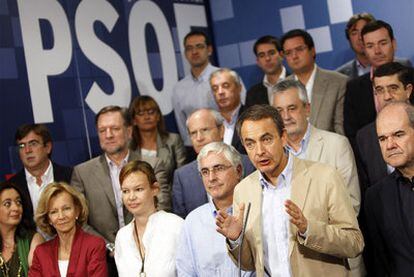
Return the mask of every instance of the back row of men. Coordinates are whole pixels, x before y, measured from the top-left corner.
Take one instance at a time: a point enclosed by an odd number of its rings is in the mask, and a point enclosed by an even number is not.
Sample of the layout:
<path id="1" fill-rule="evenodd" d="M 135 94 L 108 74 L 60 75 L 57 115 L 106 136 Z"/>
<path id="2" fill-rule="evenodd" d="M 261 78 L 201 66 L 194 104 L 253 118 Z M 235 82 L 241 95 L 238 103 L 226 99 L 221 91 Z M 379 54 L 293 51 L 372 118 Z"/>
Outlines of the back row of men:
<path id="1" fill-rule="evenodd" d="M 272 104 L 281 116 L 284 127 L 277 131 L 284 147 L 293 156 L 329 164 L 338 170 L 347 190 L 347 195 L 339 195 L 340 199 L 350 197 L 354 212 L 353 216 L 358 215 L 367 187 L 386 176 L 395 169 L 393 180 L 406 183 L 413 175 L 410 168 L 414 161 L 414 133 L 411 110 L 405 106 L 391 107 L 384 111 L 383 122 L 378 120 L 376 129 L 374 121 L 377 113 L 389 102 L 395 100 L 407 102 L 412 90 L 412 72 L 401 64 L 392 62 L 394 58 L 395 42 L 391 27 L 383 21 L 376 21 L 367 14 L 353 16 L 347 26 L 346 34 L 356 54 L 355 61 L 340 71 L 362 74 L 365 69 L 366 74 L 348 81 L 344 75 L 317 67 L 315 63 L 315 47 L 311 36 L 303 30 L 293 30 L 283 35 L 280 45 L 276 38 L 269 36 L 262 37 L 253 45 L 258 64 L 265 74 L 263 81 L 250 89 L 244 98 L 242 82 L 235 71 L 215 68 L 207 61 L 212 49 L 207 37 L 201 32 L 192 32 L 184 39 L 185 53 L 191 67 L 191 74 L 180 81 L 174 89 L 173 104 L 179 130 L 185 144 L 198 154 L 204 145 L 218 140 L 233 145 L 241 152 L 248 153 L 252 163 L 272 186 L 278 188 L 278 178 L 288 166 L 287 160 L 267 175 L 267 167 L 281 157 L 280 151 L 251 155 L 249 149 L 251 141 L 239 136 L 235 129 L 237 119 L 247 107 L 256 104 Z M 27 125 L 20 127 L 16 134 L 20 157 L 25 167 L 12 181 L 21 185 L 29 203 L 35 208 L 40 194 L 46 185 L 53 181 L 68 181 L 86 195 L 90 209 L 87 230 L 103 237 L 109 243 L 113 243 L 117 231 L 131 219 L 122 204 L 118 175 L 123 165 L 130 160 L 143 158 L 139 153 L 127 150 L 131 134 L 130 120 L 123 109 L 111 106 L 103 109 L 95 116 L 100 144 L 104 153 L 100 156 L 75 167 L 74 171 L 52 163 L 49 159 L 52 148 L 50 133 L 41 125 Z M 171 181 L 165 173 L 162 159 L 145 157 L 155 169 L 158 181 L 164 185 L 158 197 L 160 208 L 171 209 L 171 197 L 173 211 L 183 217 L 199 206 L 213 200 L 207 194 L 195 161 L 175 170 L 171 196 Z M 384 214 L 364 216 L 361 227 L 363 232 L 366 222 L 379 218 L 385 221 L 367 224 L 369 228 L 376 226 L 371 232 L 376 241 L 372 246 L 366 238 L 366 245 L 377 250 L 378 238 L 381 238 L 380 252 L 368 251 L 366 262 L 368 267 L 372 266 L 374 261 L 380 261 L 376 267 L 368 268 L 370 273 L 380 276 L 385 273 L 410 272 L 412 262 L 409 254 L 413 248 L 401 238 L 388 240 Z M 360 241 L 349 253 L 344 243 L 341 254 L 329 247 L 319 251 L 314 247 L 309 247 L 314 251 L 341 258 L 354 256 L 361 245 Z M 404 189 L 403 200 L 391 205 L 399 217 L 411 218 L 408 210 L 398 208 L 412 204 L 411 198 Z M 317 229 L 299 228 L 300 221 L 297 226 L 305 247 L 309 246 Z M 360 257 L 348 260 L 354 276 L 363 276 L 365 270 Z M 377 205 L 382 191 L 371 189 L 370 200 L 376 192 L 375 199 L 366 202 L 368 213 L 378 213 L 382 210 L 369 205 Z M 304 208 L 303 203 L 301 209 L 289 208 L 311 222 L 309 217 L 319 219 L 308 210 L 317 204 L 311 203 Z M 407 232 L 412 235 L 411 225 L 393 223 L 394 232 Z M 254 142 L 260 144 L 273 143 L 277 134 L 268 139 L 266 132 Z M 254 168 L 247 157 L 243 156 L 242 161 L 247 174 L 253 172 Z M 281 63 L 284 56 L 293 73 L 281 82 L 288 74 Z M 348 140 L 340 134 L 344 133 L 348 136 L 357 158 L 355 163 L 354 155 Z M 289 272 L 294 276 L 298 266 L 307 264 L 300 263 L 292 267 Z M 274 202 L 277 196 L 264 196 L 263 200 Z M 269 270 L 275 275 L 274 270 L 283 268 L 273 264 Z M 314 256 L 326 263 L 337 263 L 336 258 L 330 261 Z M 262 213 L 263 221 L 270 220 L 272 216 Z M 252 136 L 257 137 L 261 130 L 253 130 Z M 355 228 L 354 219 L 349 219 L 350 227 Z M 328 183 L 318 177 L 325 187 Z M 396 255 L 402 248 L 405 253 Z M 321 176 L 330 171 L 320 171 Z M 379 259 L 372 259 L 373 252 Z M 277 234 L 284 230 L 273 230 Z M 368 123 L 359 133 L 356 132 Z"/>

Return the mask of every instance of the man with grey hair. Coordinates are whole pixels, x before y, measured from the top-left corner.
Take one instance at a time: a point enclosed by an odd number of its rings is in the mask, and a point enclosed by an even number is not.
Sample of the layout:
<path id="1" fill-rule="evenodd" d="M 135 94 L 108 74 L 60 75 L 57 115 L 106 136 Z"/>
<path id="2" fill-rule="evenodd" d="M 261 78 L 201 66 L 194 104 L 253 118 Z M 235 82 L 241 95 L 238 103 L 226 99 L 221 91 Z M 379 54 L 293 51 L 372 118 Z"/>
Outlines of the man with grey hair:
<path id="1" fill-rule="evenodd" d="M 376 127 L 381 151 L 385 162 L 395 168 L 391 174 L 382 179 L 375 185 L 368 188 L 364 205 L 368 230 L 367 234 L 373 248 L 374 257 L 373 276 L 412 276 L 414 269 L 414 177 L 414 107 L 404 102 L 391 102 L 380 111 L 376 120 Z"/>
<path id="2" fill-rule="evenodd" d="M 287 133 L 287 142 L 286 149 L 293 155 L 300 158 L 323 163 L 330 165 L 337 169 L 344 179 L 349 194 L 356 214 L 358 215 L 361 201 L 360 194 L 360 190 L 356 165 L 352 149 L 346 137 L 341 135 L 316 128 L 309 123 L 308 118 L 310 110 L 310 106 L 307 96 L 306 89 L 299 81 L 286 79 L 280 82 L 274 87 L 273 105 L 279 112 L 283 120 Z M 352 276 L 362 276 L 365 272 L 362 260 L 360 256 L 356 259 L 351 259 L 350 264 L 352 272 Z"/>
<path id="3" fill-rule="evenodd" d="M 235 127 L 238 116 L 243 112 L 244 107 L 241 102 L 241 89 L 242 87 L 239 75 L 233 70 L 226 68 L 215 70 L 210 76 L 209 81 L 218 110 L 223 117 L 224 134 L 223 141 L 228 144 L 233 146 L 241 153 L 246 153 L 244 148 L 241 143 L 239 137 L 235 131 Z"/>
<path id="4" fill-rule="evenodd" d="M 198 170 L 203 182 L 205 189 L 210 196 L 208 203 L 201 206 L 194 210 L 186 217 L 176 255 L 176 261 L 177 275 L 185 277 L 196 276 L 237 276 L 238 269 L 227 254 L 225 237 L 216 232 L 215 220 L 218 210 L 226 210 L 231 214 L 234 188 L 243 177 L 243 171 L 242 158 L 235 148 L 223 142 L 212 142 L 203 147 L 197 158 Z M 254 273 L 248 272 L 244 272 L 242 276 L 250 276 Z"/>
<path id="5" fill-rule="evenodd" d="M 175 170 L 173 181 L 172 196 L 173 212 L 181 217 L 185 218 L 189 212 L 203 204 L 208 202 L 208 197 L 197 169 L 197 162 L 196 160 Z M 199 109 L 190 114 L 187 121 L 187 129 L 195 152 L 198 154 L 205 145 L 212 142 L 219 142 L 223 141 L 224 128 L 223 123 L 224 119 L 217 111 L 210 109 Z M 249 174 L 254 171 L 254 167 L 251 164 L 246 156 L 243 157 L 243 163 L 247 173 Z"/>

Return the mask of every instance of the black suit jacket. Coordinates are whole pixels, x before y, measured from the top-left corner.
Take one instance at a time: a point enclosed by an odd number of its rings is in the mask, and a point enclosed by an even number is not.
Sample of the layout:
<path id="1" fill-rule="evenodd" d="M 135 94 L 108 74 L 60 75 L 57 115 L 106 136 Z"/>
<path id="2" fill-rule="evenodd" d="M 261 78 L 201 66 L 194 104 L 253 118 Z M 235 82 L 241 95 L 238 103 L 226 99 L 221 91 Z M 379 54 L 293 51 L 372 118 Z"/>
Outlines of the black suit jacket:
<path id="1" fill-rule="evenodd" d="M 247 154 L 244 147 L 241 142 L 239 135 L 238 136 L 237 132 L 235 128 L 234 133 L 232 139 L 231 145 L 240 153 L 243 154 Z M 246 106 L 242 105 L 239 110 L 238 116 L 236 117 L 240 117 L 240 116 L 244 111 L 246 108 Z"/>
<path id="2" fill-rule="evenodd" d="M 26 211 L 31 218 L 33 218 L 34 210 L 33 212 L 33 207 L 26 179 L 25 172 L 24 168 L 15 175 L 9 181 L 16 185 L 22 194 L 22 197 L 26 207 L 25 206 Z M 73 167 L 68 167 L 62 166 L 55 163 L 52 163 L 53 168 L 54 182 L 65 182 L 69 184 L 70 183 Z"/>
<path id="3" fill-rule="evenodd" d="M 369 236 L 365 238 L 369 240 L 374 249 L 375 273 L 371 276 L 399 276 L 397 277 L 413 276 L 414 270 L 414 235 L 410 230 L 401 210 L 399 187 L 396 177 L 396 172 L 391 173 L 375 185 L 371 187 L 367 190 L 365 205 L 366 218 L 369 232 Z"/>
<path id="4" fill-rule="evenodd" d="M 345 134 L 349 139 L 355 152 L 356 146 L 355 138 L 358 130 L 364 126 L 374 121 L 376 117 L 376 113 L 374 101 L 372 83 L 370 79 L 370 72 L 357 78 L 348 81 L 346 88 L 344 104 L 344 130 Z"/>
<path id="5" fill-rule="evenodd" d="M 251 87 L 247 92 L 246 97 L 245 106 L 248 107 L 258 104 L 269 104 L 269 102 L 267 92 L 267 88 L 263 85 L 263 81 Z"/>

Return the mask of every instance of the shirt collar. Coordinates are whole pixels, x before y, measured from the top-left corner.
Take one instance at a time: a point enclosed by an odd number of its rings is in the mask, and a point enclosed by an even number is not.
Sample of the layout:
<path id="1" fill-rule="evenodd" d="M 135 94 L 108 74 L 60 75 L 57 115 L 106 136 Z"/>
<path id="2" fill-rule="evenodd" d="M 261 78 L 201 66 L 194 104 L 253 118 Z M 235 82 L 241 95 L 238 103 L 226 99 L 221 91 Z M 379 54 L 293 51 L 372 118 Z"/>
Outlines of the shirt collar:
<path id="1" fill-rule="evenodd" d="M 316 63 L 315 63 L 310 77 L 307 83 L 308 84 L 302 84 L 304 85 L 313 84 L 314 82 L 315 77 L 316 75 L 316 71 L 318 67 Z M 298 79 L 295 73 L 294 75 L 294 79 L 297 80 L 298 80 Z"/>
<path id="2" fill-rule="evenodd" d="M 208 80 L 209 76 L 210 77 L 211 72 L 213 68 L 211 64 L 209 62 L 202 72 L 198 77 L 195 77 L 191 72 L 191 76 L 193 80 L 193 81 L 198 82 L 202 82 Z"/>
<path id="3" fill-rule="evenodd" d="M 284 66 L 282 66 L 282 71 L 277 82 L 274 85 L 269 82 L 268 81 L 267 75 L 265 73 L 263 80 L 263 85 L 266 87 L 272 87 L 274 86 L 279 82 L 286 78 L 286 70 Z"/>
<path id="4" fill-rule="evenodd" d="M 46 179 L 50 179 L 51 176 L 49 175 L 53 174 L 52 165 L 52 163 L 49 159 L 49 164 L 45 172 L 44 173 L 41 177 L 42 182 Z M 36 177 L 31 174 L 25 167 L 24 169 L 25 171 L 26 181 L 29 183 L 31 180 L 36 181 Z"/>
<path id="5" fill-rule="evenodd" d="M 309 122 L 308 121 L 307 128 L 307 129 L 300 143 L 300 149 L 296 152 L 292 147 L 287 144 L 286 147 L 289 151 L 289 152 L 295 156 L 297 156 L 306 151 L 307 147 L 309 143 L 311 132 L 311 126 Z"/>
<path id="6" fill-rule="evenodd" d="M 108 157 L 106 153 L 105 154 L 105 158 L 107 163 L 110 168 L 114 167 L 115 165 L 117 168 L 117 165 Z M 128 163 L 129 156 L 130 154 L 129 149 L 127 153 L 127 154 L 123 160 L 122 161 L 120 167 L 122 167 L 127 163 Z"/>
<path id="7" fill-rule="evenodd" d="M 218 212 L 215 206 L 211 197 L 209 197 L 208 206 L 209 204 L 210 211 L 214 218 L 216 218 L 216 217 L 218 213 Z M 232 206 L 231 206 L 226 210 L 227 214 L 232 214 L 233 208 L 232 210 Z"/>
<path id="8" fill-rule="evenodd" d="M 238 118 L 238 114 L 241 107 L 241 103 L 240 103 L 237 108 L 233 111 L 231 117 L 231 121 L 229 122 L 226 121 L 228 120 L 224 120 L 224 124 L 231 125 L 235 124 L 235 122 L 236 122 Z"/>
<path id="9" fill-rule="evenodd" d="M 262 186 L 262 188 L 275 188 L 277 189 L 286 185 L 289 185 L 291 180 L 293 169 L 293 156 L 290 154 L 288 154 L 288 160 L 287 164 L 279 176 L 280 178 L 277 179 L 277 183 L 276 186 L 267 181 L 263 174 L 259 170 L 259 179 L 260 183 Z"/>

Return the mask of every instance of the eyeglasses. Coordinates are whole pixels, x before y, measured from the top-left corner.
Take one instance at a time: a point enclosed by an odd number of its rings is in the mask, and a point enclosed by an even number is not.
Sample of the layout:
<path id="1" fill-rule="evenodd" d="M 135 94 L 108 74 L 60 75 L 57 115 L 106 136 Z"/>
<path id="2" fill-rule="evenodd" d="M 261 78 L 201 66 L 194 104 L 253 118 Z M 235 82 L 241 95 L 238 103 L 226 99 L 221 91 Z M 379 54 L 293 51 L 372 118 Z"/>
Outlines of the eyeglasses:
<path id="1" fill-rule="evenodd" d="M 209 173 L 219 174 L 224 172 L 228 169 L 232 167 L 233 166 L 229 165 L 218 164 L 209 169 L 210 168 L 202 168 L 200 171 L 201 176 L 203 177 L 207 177 L 211 174 Z"/>
<path id="2" fill-rule="evenodd" d="M 302 46 L 298 46 L 292 49 L 287 50 L 283 51 L 285 55 L 286 56 L 290 56 L 294 54 L 295 53 L 300 53 L 304 51 L 309 48 L 305 45 L 300 45 Z"/>
<path id="3" fill-rule="evenodd" d="M 202 50 L 206 48 L 208 46 L 204 43 L 200 43 L 193 46 L 194 45 L 191 45 L 185 46 L 185 52 L 192 52 L 194 50 Z"/>
<path id="4" fill-rule="evenodd" d="M 40 146 L 42 143 L 37 140 L 32 140 L 26 143 L 18 143 L 17 146 L 19 150 L 21 150 L 25 148 L 26 148 L 26 146 L 32 149 L 32 148 L 36 148 Z"/>
<path id="5" fill-rule="evenodd" d="M 148 115 L 153 115 L 158 111 L 154 108 L 150 108 L 150 109 L 139 110 L 135 112 L 135 115 L 141 116 Z"/>
<path id="6" fill-rule="evenodd" d="M 214 126 L 216 127 L 208 127 L 197 130 L 191 131 L 189 133 L 190 137 L 193 138 L 197 137 L 198 133 L 200 136 L 204 136 L 210 133 L 213 129 L 218 128 L 218 126 Z"/>
<path id="7" fill-rule="evenodd" d="M 396 84 L 392 84 L 385 87 L 379 86 L 378 86 L 374 88 L 374 91 L 376 95 L 382 95 L 387 91 L 390 95 L 394 95 L 398 94 L 401 90 L 400 86 Z"/>

